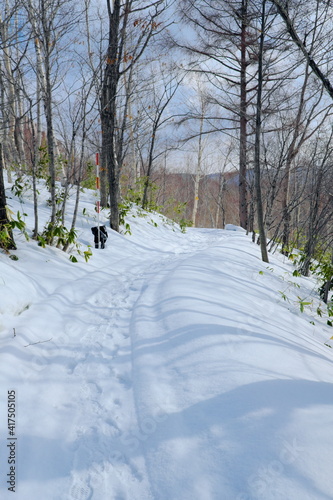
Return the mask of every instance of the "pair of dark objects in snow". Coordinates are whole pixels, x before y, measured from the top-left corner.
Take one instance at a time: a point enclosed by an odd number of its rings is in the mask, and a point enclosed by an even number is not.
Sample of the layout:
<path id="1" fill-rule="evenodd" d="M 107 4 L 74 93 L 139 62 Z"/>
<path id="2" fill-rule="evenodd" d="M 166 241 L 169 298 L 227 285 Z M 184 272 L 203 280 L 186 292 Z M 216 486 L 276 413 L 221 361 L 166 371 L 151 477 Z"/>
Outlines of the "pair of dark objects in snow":
<path id="1" fill-rule="evenodd" d="M 105 247 L 105 243 L 108 237 L 108 234 L 105 226 L 104 225 L 97 227 L 92 227 L 91 230 L 94 236 L 94 238 L 95 248 L 99 248 L 99 242 L 103 250 Z"/>

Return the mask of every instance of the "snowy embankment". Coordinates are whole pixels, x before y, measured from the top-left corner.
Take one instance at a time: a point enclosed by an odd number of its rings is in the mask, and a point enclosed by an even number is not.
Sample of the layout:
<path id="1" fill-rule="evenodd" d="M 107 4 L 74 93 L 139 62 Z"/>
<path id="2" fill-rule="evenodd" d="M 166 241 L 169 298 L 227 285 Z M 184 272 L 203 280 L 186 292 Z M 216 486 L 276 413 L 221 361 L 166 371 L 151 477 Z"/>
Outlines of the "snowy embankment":
<path id="1" fill-rule="evenodd" d="M 54 248 L 42 249 L 16 234 L 18 262 L 0 255 L 0 438 L 0 499 L 28 500 L 259 500 L 329 500 L 333 498 L 331 476 L 333 403 L 332 374 L 332 350 L 323 344 L 332 334 L 324 318 L 314 316 L 318 301 L 315 283 L 309 279 L 292 277 L 292 266 L 279 255 L 272 256 L 269 266 L 260 261 L 259 248 L 241 231 L 191 229 L 185 235 L 155 215 L 145 218 L 128 216 L 133 235 L 125 236 L 110 231 L 106 250 L 94 250 L 89 262 L 72 263 L 64 253 Z M 92 242 L 90 227 L 95 224 L 92 196 L 88 192 L 82 196 L 78 229 L 80 242 L 84 245 Z M 16 391 L 15 442 L 10 440 L 7 424 L 7 391 Z M 8 490 L 9 456 L 12 441 L 15 455 L 15 493 Z M 32 202 L 26 199 L 23 207 L 28 225 L 32 219 Z M 314 303 L 301 314 L 298 297 Z M 47 220 L 48 209 L 41 200 L 41 220 Z M 18 208 L 17 199 L 9 201 L 15 213 Z"/>

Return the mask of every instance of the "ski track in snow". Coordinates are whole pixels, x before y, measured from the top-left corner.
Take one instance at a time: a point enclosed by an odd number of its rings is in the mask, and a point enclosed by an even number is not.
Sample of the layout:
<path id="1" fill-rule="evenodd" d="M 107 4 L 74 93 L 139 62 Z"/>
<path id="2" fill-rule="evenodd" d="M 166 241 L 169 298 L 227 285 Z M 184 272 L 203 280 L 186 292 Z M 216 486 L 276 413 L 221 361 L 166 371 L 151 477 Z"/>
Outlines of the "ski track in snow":
<path id="1" fill-rule="evenodd" d="M 75 422 L 71 431 L 72 445 L 75 450 L 73 466 L 74 471 L 86 469 L 86 474 L 74 472 L 68 497 L 77 500 L 86 500 L 93 498 L 94 484 L 102 479 L 104 483 L 105 498 L 112 493 L 114 498 L 121 500 L 127 497 L 119 491 L 114 491 L 115 482 L 113 466 L 121 467 L 123 477 L 120 478 L 120 483 L 129 481 L 133 483 L 138 493 L 138 498 L 148 497 L 142 489 L 146 489 L 146 485 L 140 485 L 144 476 L 141 463 L 138 467 L 129 461 L 122 449 L 123 427 L 129 416 L 133 419 L 134 413 L 130 351 L 131 345 L 128 328 L 128 323 L 131 312 L 131 306 L 135 301 L 139 291 L 137 283 L 142 277 L 134 275 L 116 279 L 107 286 L 95 292 L 89 301 L 94 307 L 105 312 L 101 314 L 100 323 L 89 331 L 82 339 L 84 358 L 78 360 L 71 369 L 74 376 L 79 378 L 80 392 L 76 406 L 81 406 L 83 412 L 87 404 L 87 399 L 90 400 L 91 415 L 81 415 L 79 421 Z M 106 381 L 100 384 L 95 381 L 94 364 L 98 365 L 99 374 L 104 372 Z M 107 439 L 104 447 L 98 435 L 101 430 Z M 109 387 L 116 386 L 115 392 L 119 397 L 113 398 Z M 94 449 L 97 444 L 98 450 L 104 450 L 100 457 L 96 456 Z M 86 420 L 91 420 L 93 426 L 88 429 L 89 422 Z M 91 365 L 91 371 L 87 366 Z"/>
<path id="2" fill-rule="evenodd" d="M 78 500 L 88 500 L 93 498 L 95 485 L 100 492 L 100 480 L 104 483 L 105 498 L 114 498 L 114 500 L 147 500 L 154 498 L 147 482 L 147 472 L 143 455 L 134 460 L 132 454 L 138 450 L 140 442 L 144 442 L 155 424 L 146 418 L 144 424 L 139 425 L 133 390 L 130 328 L 133 308 L 141 293 L 148 285 L 151 276 L 159 274 L 166 266 L 173 267 L 178 263 L 202 248 L 202 239 L 197 237 L 191 240 L 183 254 L 168 256 L 161 262 L 160 256 L 157 262 L 151 262 L 144 268 L 140 264 L 128 274 L 121 277 L 117 276 L 107 285 L 91 294 L 89 303 L 102 312 L 96 329 L 92 327 L 82 339 L 83 359 L 79 357 L 71 368 L 72 374 L 80 379 L 79 397 L 76 406 L 82 407 L 82 412 L 87 406 L 87 399 L 90 399 L 91 416 L 83 415 L 71 428 L 70 447 L 75 450 L 73 464 L 73 475 L 69 490 L 69 499 Z M 94 356 L 100 372 L 102 363 L 108 382 L 104 384 L 96 384 L 93 367 L 91 371 L 91 377 L 87 378 L 89 371 L 86 366 L 93 361 Z M 113 399 L 108 388 L 114 384 L 118 386 L 115 392 L 123 396 Z M 104 447 L 98 436 L 98 432 L 102 429 L 105 437 L 109 437 Z M 100 457 L 96 456 L 94 448 L 98 441 L 98 450 L 104 450 Z M 212 238 L 203 241 L 205 247 L 212 243 Z M 129 495 L 124 487 L 132 482 Z M 156 419 L 164 420 L 163 411 Z M 87 433 L 90 418 L 93 424 Z M 121 469 L 121 477 L 115 479 L 115 474 L 119 474 Z M 86 472 L 78 472 L 84 468 Z M 127 361 L 123 363 L 125 356 Z M 215 234 L 213 240 L 217 239 Z"/>
<path id="3" fill-rule="evenodd" d="M 196 231 L 186 236 L 181 252 L 178 245 L 173 252 L 168 250 L 161 260 L 161 253 L 147 252 L 147 259 L 121 266 L 119 273 L 115 270 L 96 270 L 56 288 L 53 293 L 37 304 L 41 312 L 39 325 L 33 324 L 37 331 L 47 331 L 48 311 L 59 308 L 63 313 L 58 325 L 50 325 L 51 333 L 59 330 L 63 332 L 59 337 L 45 334 L 45 338 L 52 339 L 35 347 L 38 353 L 31 359 L 39 364 L 39 371 L 35 374 L 29 367 L 31 362 L 24 366 L 21 376 L 29 385 L 42 370 L 46 380 L 52 380 L 52 365 L 57 379 L 48 390 L 55 391 L 53 420 L 60 420 L 55 426 L 63 426 L 63 441 L 59 444 L 66 468 L 72 471 L 65 490 L 58 494 L 60 499 L 83 500 L 97 499 L 95 492 L 104 492 L 102 498 L 116 500 L 151 500 L 155 498 L 151 490 L 143 450 L 146 439 L 165 418 L 165 413 L 157 408 L 153 417 L 138 415 L 135 380 L 133 380 L 133 360 L 131 332 L 132 313 L 143 292 L 148 288 L 151 278 L 173 268 L 201 249 L 229 236 L 224 232 L 220 234 Z M 22 444 L 22 461 L 38 462 L 37 456 L 42 448 L 34 442 L 29 445 Z M 45 457 L 45 472 L 52 464 L 52 448 L 49 457 Z M 42 425 L 49 422 L 47 413 L 40 416 Z M 47 499 L 47 484 L 39 490 Z M 28 310 L 24 318 L 26 323 L 29 316 Z M 25 467 L 28 481 L 29 467 Z M 54 457 L 58 453 L 54 444 Z M 34 306 L 31 313 L 34 318 Z M 60 372 L 58 364 L 62 365 Z"/>

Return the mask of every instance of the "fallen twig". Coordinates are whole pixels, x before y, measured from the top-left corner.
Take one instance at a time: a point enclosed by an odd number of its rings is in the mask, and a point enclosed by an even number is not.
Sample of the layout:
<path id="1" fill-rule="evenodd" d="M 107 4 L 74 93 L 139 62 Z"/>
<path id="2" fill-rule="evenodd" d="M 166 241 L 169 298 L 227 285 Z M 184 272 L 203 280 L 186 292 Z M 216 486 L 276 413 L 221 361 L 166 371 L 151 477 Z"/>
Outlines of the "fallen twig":
<path id="1" fill-rule="evenodd" d="M 28 347 L 29 346 L 38 344 L 48 342 L 52 340 L 52 338 L 49 338 L 51 339 L 40 341 L 39 341 L 25 345 L 24 347 Z"/>

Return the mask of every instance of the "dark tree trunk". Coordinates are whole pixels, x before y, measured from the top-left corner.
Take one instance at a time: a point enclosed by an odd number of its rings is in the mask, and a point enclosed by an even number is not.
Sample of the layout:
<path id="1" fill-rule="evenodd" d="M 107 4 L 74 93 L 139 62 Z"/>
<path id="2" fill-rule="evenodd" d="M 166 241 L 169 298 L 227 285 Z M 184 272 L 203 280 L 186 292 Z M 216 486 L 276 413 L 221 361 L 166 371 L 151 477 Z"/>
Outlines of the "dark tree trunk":
<path id="1" fill-rule="evenodd" d="M 155 142 L 156 131 L 156 127 L 154 127 L 153 134 L 149 150 L 148 167 L 144 184 L 144 190 L 142 202 L 142 209 L 146 209 L 148 205 L 148 192 L 150 184 L 150 179 L 153 162 L 153 154 Z"/>
<path id="2" fill-rule="evenodd" d="M 0 247 L 6 251 L 11 250 L 15 250 L 16 246 L 13 237 L 7 214 L 6 205 L 5 185 L 4 184 L 3 172 L 4 168 L 2 152 L 2 146 L 0 142 L 0 234 L 2 231 L 6 235 L 5 238 L 0 238 Z"/>
<path id="3" fill-rule="evenodd" d="M 254 171 L 255 177 L 255 187 L 257 207 L 257 218 L 261 251 L 262 259 L 265 262 L 269 262 L 267 248 L 265 231 L 263 210 L 261 189 L 260 154 L 261 130 L 262 100 L 263 69 L 263 50 L 264 40 L 265 18 L 265 10 L 266 0 L 263 0 L 262 9 L 262 13 L 261 30 L 259 51 L 258 74 L 257 106 L 256 117 L 255 149 Z"/>
<path id="4" fill-rule="evenodd" d="M 298 151 L 300 143 L 297 146 L 297 141 L 299 137 L 301 125 L 301 119 L 304 107 L 305 99 L 305 93 L 307 86 L 309 74 L 307 65 L 299 103 L 298 110 L 295 121 L 295 125 L 291 143 L 288 149 L 286 161 L 285 173 L 282 188 L 282 207 L 283 223 L 282 246 L 282 253 L 287 256 L 289 252 L 289 240 L 291 216 L 289 205 L 289 201 L 290 179 L 292 162 Z"/>
<path id="5" fill-rule="evenodd" d="M 304 250 L 304 255 L 305 257 L 300 269 L 301 274 L 304 276 L 308 276 L 309 274 L 311 262 L 314 256 L 317 241 L 319 235 L 318 224 L 320 217 L 319 211 L 321 190 L 322 190 L 323 173 L 322 166 L 316 179 L 316 183 L 313 187 L 312 198 L 310 201 L 310 213 L 308 227 L 308 234 L 307 239 Z"/>
<path id="6" fill-rule="evenodd" d="M 242 0 L 242 13 L 241 36 L 241 63 L 240 74 L 241 78 L 240 83 L 240 142 L 239 165 L 239 212 L 240 226 L 247 230 L 248 227 L 247 193 L 247 178 L 246 174 L 247 170 L 247 91 L 246 68 L 246 31 L 248 26 L 247 19 L 247 0 Z"/>
<path id="7" fill-rule="evenodd" d="M 109 188 L 110 204 L 110 227 L 119 233 L 119 209 L 118 205 L 119 199 L 119 168 L 115 148 L 116 99 L 117 93 L 117 89 L 120 76 L 120 56 L 118 43 L 119 39 L 120 15 L 120 0 L 115 0 L 113 4 L 113 11 L 111 8 L 111 0 L 107 0 L 109 20 L 109 41 L 104 71 L 101 100 L 102 149 L 102 156 L 107 172 Z"/>
<path id="8" fill-rule="evenodd" d="M 50 177 L 51 211 L 51 224 L 54 225 L 56 221 L 56 212 L 57 208 L 56 203 L 56 190 L 55 143 L 53 125 L 53 110 L 52 95 L 51 72 L 51 55 L 52 41 L 51 32 L 49 26 L 49 17 L 48 6 L 44 0 L 41 4 L 41 17 L 43 28 L 43 35 L 45 39 L 43 43 L 44 51 L 44 62 L 45 78 L 43 92 L 43 99 L 45 116 L 46 120 L 47 138 L 48 165 Z"/>

